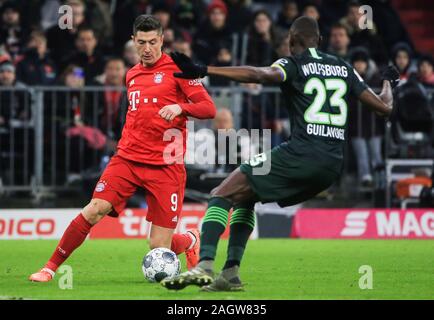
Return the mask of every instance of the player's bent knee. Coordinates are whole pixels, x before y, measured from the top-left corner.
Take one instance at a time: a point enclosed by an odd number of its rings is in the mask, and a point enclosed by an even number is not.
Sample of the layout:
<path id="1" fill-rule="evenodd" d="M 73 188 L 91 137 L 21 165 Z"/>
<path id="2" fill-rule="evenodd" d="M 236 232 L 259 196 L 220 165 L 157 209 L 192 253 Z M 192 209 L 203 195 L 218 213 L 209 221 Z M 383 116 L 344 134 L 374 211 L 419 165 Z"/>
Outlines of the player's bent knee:
<path id="1" fill-rule="evenodd" d="M 216 187 L 210 192 L 210 196 L 212 197 L 216 197 L 223 198 L 230 202 L 234 203 L 234 200 L 232 195 L 229 196 L 223 192 L 222 188 Z"/>
<path id="2" fill-rule="evenodd" d="M 112 211 L 112 206 L 108 201 L 100 199 L 92 199 L 88 205 L 83 209 L 83 214 L 87 221 L 93 225 L 100 221 L 103 217 Z"/>

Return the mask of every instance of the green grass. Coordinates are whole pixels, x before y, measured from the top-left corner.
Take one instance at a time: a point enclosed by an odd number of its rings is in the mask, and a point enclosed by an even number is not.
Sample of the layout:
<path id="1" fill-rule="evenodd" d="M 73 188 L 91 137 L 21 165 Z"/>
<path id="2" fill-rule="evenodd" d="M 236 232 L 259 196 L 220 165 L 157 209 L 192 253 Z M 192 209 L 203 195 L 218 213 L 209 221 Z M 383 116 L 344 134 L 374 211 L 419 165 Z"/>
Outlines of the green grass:
<path id="1" fill-rule="evenodd" d="M 241 277 L 246 284 L 244 293 L 200 293 L 197 287 L 190 287 L 178 292 L 169 291 L 157 284 L 149 283 L 143 279 L 141 268 L 142 257 L 148 251 L 146 240 L 88 240 L 67 262 L 73 269 L 73 290 L 60 290 L 58 284 L 59 274 L 51 283 L 32 283 L 27 280 L 28 275 L 40 268 L 51 253 L 58 241 L 0 241 L 0 298 L 5 299 L 15 298 L 40 299 L 434 299 L 434 241 L 412 240 L 297 240 L 274 239 L 250 241 L 242 266 Z M 370 265 L 373 269 L 373 290 L 361 290 L 358 285 L 360 276 L 358 270 L 361 265 Z M 222 267 L 227 241 L 221 241 L 217 263 L 218 267 Z"/>

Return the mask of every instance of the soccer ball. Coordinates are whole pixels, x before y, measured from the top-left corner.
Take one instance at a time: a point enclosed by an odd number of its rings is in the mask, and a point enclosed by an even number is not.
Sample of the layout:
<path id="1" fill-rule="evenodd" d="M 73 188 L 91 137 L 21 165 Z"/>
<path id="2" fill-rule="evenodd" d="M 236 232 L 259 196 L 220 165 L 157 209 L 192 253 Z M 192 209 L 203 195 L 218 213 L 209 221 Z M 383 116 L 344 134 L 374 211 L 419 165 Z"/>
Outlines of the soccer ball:
<path id="1" fill-rule="evenodd" d="M 166 248 L 155 248 L 145 255 L 144 260 L 143 258 L 142 268 L 145 278 L 152 282 L 159 282 L 167 277 L 173 277 L 179 274 L 181 269 L 181 265 L 179 260 L 176 254 L 172 251 Z"/>

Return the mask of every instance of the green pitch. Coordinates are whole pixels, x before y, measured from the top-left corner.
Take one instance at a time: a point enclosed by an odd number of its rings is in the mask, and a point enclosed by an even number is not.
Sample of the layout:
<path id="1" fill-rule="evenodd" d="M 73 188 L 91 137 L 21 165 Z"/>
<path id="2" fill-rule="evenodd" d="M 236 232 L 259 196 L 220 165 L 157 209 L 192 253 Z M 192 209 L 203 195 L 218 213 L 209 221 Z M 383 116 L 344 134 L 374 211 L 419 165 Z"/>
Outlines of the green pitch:
<path id="1" fill-rule="evenodd" d="M 169 291 L 157 284 L 149 283 L 142 278 L 141 262 L 144 255 L 148 250 L 146 240 L 92 240 L 88 241 L 65 263 L 73 268 L 73 290 L 63 290 L 59 288 L 59 273 L 51 283 L 32 283 L 27 280 L 29 274 L 36 271 L 47 259 L 58 241 L 0 241 L 0 299 L 16 299 L 20 298 L 33 299 L 434 299 L 434 241 L 410 240 L 345 240 L 297 240 L 276 239 L 272 240 L 255 240 L 250 242 L 243 262 L 241 276 L 246 285 L 246 291 L 241 293 L 200 293 L 197 287 L 191 287 L 178 292 Z M 363 265 L 370 265 L 373 271 L 373 289 L 360 290 L 359 285 L 359 268 Z M 222 266 L 227 242 L 221 242 L 217 267 Z M 185 267 L 183 256 L 181 260 Z"/>

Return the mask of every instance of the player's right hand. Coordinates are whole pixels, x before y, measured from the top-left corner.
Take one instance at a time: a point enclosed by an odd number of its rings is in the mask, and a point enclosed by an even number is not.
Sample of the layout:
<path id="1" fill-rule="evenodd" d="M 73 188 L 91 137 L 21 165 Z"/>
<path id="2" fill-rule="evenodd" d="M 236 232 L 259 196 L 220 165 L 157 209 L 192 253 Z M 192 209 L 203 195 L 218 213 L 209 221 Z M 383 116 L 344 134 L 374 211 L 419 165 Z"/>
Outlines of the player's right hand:
<path id="1" fill-rule="evenodd" d="M 173 104 L 171 105 L 167 105 L 160 109 L 158 113 L 160 116 L 162 118 L 168 121 L 172 121 L 175 117 L 179 116 L 182 112 L 182 108 L 177 104 Z"/>
<path id="2" fill-rule="evenodd" d="M 176 65 L 180 68 L 182 72 L 174 73 L 174 77 L 189 79 L 195 79 L 205 77 L 207 74 L 207 66 L 201 63 L 197 63 L 193 62 L 191 58 L 186 55 L 182 53 L 176 52 L 171 52 L 171 56 Z"/>

